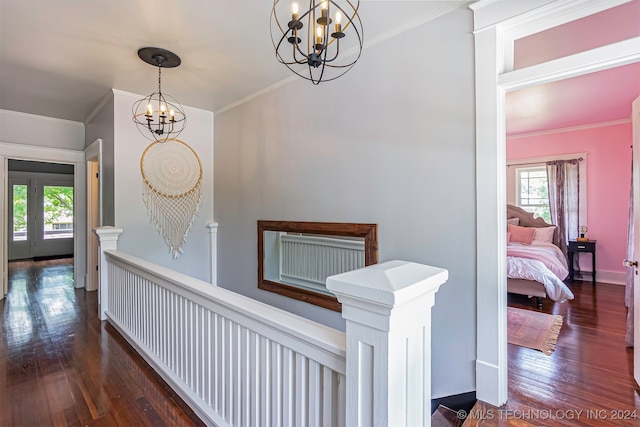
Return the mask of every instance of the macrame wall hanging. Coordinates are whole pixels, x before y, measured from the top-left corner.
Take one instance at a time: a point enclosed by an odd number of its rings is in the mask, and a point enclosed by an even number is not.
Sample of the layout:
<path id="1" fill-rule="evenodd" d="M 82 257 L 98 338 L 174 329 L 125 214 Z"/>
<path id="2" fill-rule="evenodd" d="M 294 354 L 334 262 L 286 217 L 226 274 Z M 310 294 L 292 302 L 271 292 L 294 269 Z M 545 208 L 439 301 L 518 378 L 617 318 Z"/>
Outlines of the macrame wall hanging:
<path id="1" fill-rule="evenodd" d="M 199 205 L 202 197 L 201 192 L 202 168 L 200 160 L 195 151 L 185 142 L 175 139 L 166 139 L 152 144 L 147 147 L 142 155 L 140 163 L 143 180 L 143 199 L 151 221 L 165 240 L 174 259 L 178 257 L 186 240 L 188 232 L 198 212 Z"/>

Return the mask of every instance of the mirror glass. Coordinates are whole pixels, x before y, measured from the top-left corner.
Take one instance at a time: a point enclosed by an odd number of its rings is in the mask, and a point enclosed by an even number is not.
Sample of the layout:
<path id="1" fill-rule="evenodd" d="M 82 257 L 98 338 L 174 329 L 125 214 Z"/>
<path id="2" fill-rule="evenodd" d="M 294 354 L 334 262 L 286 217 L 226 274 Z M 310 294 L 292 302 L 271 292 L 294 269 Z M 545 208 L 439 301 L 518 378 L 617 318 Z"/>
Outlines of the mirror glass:
<path id="1" fill-rule="evenodd" d="M 303 222 L 281 221 L 258 221 L 258 287 L 279 294 L 340 312 L 341 307 L 334 295 L 326 289 L 326 277 L 377 263 L 377 224 Z"/>

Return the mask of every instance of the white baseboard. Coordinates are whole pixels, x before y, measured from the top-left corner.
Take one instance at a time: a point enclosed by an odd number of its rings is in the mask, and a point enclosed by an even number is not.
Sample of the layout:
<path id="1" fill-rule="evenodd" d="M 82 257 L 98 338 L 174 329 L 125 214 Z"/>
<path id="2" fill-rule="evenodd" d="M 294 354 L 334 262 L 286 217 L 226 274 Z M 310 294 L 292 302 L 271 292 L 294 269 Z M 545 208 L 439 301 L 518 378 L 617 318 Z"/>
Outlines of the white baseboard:
<path id="1" fill-rule="evenodd" d="M 603 283 L 619 285 L 626 285 L 626 272 L 604 271 L 597 270 L 596 282 Z M 592 281 L 592 271 L 583 271 L 581 272 L 576 272 L 574 275 L 574 280 L 587 281 Z"/>
<path id="2" fill-rule="evenodd" d="M 480 360 L 476 360 L 476 398 L 479 400 L 490 404 L 499 407 L 505 404 L 507 400 L 507 395 L 506 391 L 502 389 L 500 382 L 501 382 L 500 370 L 497 365 L 486 362 Z"/>

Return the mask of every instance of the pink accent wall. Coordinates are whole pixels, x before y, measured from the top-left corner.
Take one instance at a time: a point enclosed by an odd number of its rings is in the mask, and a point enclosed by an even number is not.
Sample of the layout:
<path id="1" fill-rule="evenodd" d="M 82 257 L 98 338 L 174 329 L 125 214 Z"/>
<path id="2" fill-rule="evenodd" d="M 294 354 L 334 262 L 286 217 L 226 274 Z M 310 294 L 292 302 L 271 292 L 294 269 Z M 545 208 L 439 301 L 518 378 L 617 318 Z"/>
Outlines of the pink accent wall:
<path id="1" fill-rule="evenodd" d="M 624 273 L 622 261 L 626 256 L 629 197 L 631 181 L 632 137 L 632 124 L 627 123 L 527 137 L 507 139 L 507 160 L 587 152 L 587 204 L 588 238 L 597 241 L 596 261 L 597 271 L 606 271 Z M 582 254 L 580 259 L 581 267 L 585 270 L 591 270 L 590 254 Z"/>

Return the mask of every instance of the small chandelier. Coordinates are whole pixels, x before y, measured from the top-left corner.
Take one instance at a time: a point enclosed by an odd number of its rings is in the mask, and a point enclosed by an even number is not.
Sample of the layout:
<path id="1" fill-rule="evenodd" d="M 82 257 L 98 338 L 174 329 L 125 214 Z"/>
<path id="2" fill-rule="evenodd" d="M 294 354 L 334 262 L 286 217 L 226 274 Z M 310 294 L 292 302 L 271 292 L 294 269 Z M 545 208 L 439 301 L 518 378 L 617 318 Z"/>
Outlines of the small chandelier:
<path id="1" fill-rule="evenodd" d="M 300 14 L 298 3 L 292 2 L 290 10 L 282 0 L 274 0 L 271 17 L 271 34 L 278 61 L 284 64 L 297 75 L 311 81 L 316 85 L 323 81 L 333 80 L 349 71 L 360 57 L 363 44 L 363 34 L 362 23 L 358 14 L 360 0 L 328 0 L 324 1 L 310 0 L 308 9 Z"/>
<path id="2" fill-rule="evenodd" d="M 180 58 L 174 53 L 164 49 L 152 47 L 145 47 L 138 50 L 138 55 L 144 62 L 158 67 L 158 91 L 153 93 L 133 104 L 133 119 L 142 135 L 149 139 L 161 142 L 171 138 L 176 138 L 186 126 L 186 116 L 180 103 L 174 98 L 162 92 L 161 85 L 161 68 L 174 68 L 181 64 Z"/>

